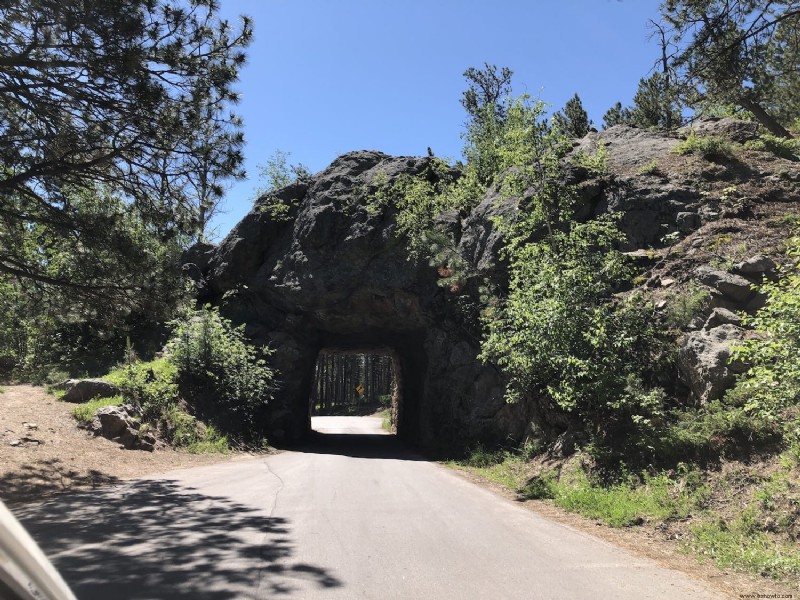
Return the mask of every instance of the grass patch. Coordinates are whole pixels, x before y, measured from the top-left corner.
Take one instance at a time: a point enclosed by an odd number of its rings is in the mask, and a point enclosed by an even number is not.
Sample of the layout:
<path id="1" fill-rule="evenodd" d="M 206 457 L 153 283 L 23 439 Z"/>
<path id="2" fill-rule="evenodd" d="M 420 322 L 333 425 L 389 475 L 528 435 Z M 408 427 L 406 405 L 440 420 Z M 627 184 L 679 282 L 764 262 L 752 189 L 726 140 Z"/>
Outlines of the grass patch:
<path id="1" fill-rule="evenodd" d="M 530 480 L 521 491 L 526 498 L 548 498 L 565 510 L 600 520 L 613 527 L 621 527 L 641 524 L 647 520 L 662 521 L 675 518 L 684 518 L 698 511 L 707 500 L 710 491 L 701 481 L 699 473 L 682 465 L 677 474 L 662 473 L 655 475 L 645 473 L 640 476 L 629 476 L 625 481 L 611 485 L 603 485 L 592 482 L 583 469 L 573 469 L 559 476 L 553 471 Z"/>
<path id="2" fill-rule="evenodd" d="M 71 413 L 80 424 L 87 425 L 92 421 L 97 410 L 107 406 L 117 406 L 124 403 L 124 398 L 120 395 L 106 398 L 97 398 L 78 405 L 73 408 Z"/>
<path id="3" fill-rule="evenodd" d="M 778 580 L 797 580 L 800 575 L 800 548 L 796 543 L 798 531 L 797 516 L 800 497 L 797 473 L 792 471 L 792 460 L 784 461 L 784 468 L 770 477 L 755 489 L 745 507 L 732 519 L 715 518 L 692 527 L 692 539 L 687 545 L 691 551 L 714 560 L 717 565 L 723 568 L 732 568 L 758 574 Z"/>
<path id="4" fill-rule="evenodd" d="M 796 546 L 777 542 L 763 532 L 753 532 L 744 519 L 740 518 L 730 523 L 720 519 L 710 523 L 704 523 L 692 529 L 693 539 L 688 548 L 697 554 L 711 558 L 720 567 L 742 570 L 779 580 L 800 577 L 800 550 Z"/>
<path id="5" fill-rule="evenodd" d="M 478 445 L 470 451 L 465 459 L 457 461 L 450 461 L 447 465 L 457 468 L 464 468 L 513 491 L 520 492 L 529 480 L 530 476 L 530 470 L 527 458 L 527 453 L 507 450 L 490 450 L 482 445 Z"/>

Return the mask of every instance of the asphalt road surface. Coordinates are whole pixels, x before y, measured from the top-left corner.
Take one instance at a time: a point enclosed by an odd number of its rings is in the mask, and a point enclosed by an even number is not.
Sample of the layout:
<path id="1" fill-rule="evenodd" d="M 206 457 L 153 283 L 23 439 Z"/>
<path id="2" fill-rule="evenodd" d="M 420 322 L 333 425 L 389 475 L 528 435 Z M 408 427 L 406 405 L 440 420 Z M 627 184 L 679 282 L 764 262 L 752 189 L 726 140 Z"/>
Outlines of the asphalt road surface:
<path id="1" fill-rule="evenodd" d="M 207 600 L 250 598 L 569 599 L 705 599 L 717 597 L 700 583 L 581 532 L 547 520 L 401 448 L 395 437 L 380 431 L 380 419 L 327 417 L 314 419 L 320 439 L 302 450 L 190 469 L 89 493 L 70 495 L 16 512 L 82 600 L 170 599 Z"/>

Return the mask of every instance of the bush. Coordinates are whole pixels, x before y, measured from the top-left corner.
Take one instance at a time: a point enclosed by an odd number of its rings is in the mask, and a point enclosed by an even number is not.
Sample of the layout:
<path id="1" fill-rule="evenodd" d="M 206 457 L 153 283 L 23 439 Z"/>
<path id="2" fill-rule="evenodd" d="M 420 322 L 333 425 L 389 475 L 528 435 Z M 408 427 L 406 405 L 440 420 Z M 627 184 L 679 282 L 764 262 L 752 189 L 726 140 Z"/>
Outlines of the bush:
<path id="1" fill-rule="evenodd" d="M 184 318 L 174 323 L 174 333 L 168 345 L 170 362 L 176 366 L 178 373 L 177 381 L 181 396 L 191 401 L 200 413 L 212 420 L 225 433 L 249 442 L 257 440 L 259 436 L 259 417 L 272 395 L 274 374 L 262 357 L 269 352 L 258 351 L 245 340 L 242 327 L 235 327 L 214 308 L 207 306 L 200 310 L 187 313 Z"/>
<path id="2" fill-rule="evenodd" d="M 745 142 L 744 147 L 750 150 L 762 151 L 769 152 L 779 157 L 794 161 L 800 160 L 800 140 L 796 139 L 787 139 L 767 134 L 759 137 L 758 139 Z"/>
<path id="3" fill-rule="evenodd" d="M 729 141 L 722 138 L 711 136 L 698 136 L 692 131 L 687 138 L 676 145 L 671 152 L 675 154 L 682 155 L 697 154 L 707 159 L 722 158 L 726 158 L 732 156 L 732 147 Z"/>
<path id="4" fill-rule="evenodd" d="M 752 418 L 780 424 L 789 443 L 800 438 L 800 421 L 797 408 L 800 403 L 800 364 L 797 359 L 800 354 L 800 237 L 794 237 L 787 244 L 787 257 L 792 261 L 782 269 L 782 278 L 776 282 L 768 282 L 761 286 L 761 292 L 766 294 L 766 305 L 753 317 L 746 320 L 760 335 L 735 346 L 732 351 L 732 360 L 739 360 L 753 365 L 729 393 L 729 398 L 742 400 L 743 408 Z"/>

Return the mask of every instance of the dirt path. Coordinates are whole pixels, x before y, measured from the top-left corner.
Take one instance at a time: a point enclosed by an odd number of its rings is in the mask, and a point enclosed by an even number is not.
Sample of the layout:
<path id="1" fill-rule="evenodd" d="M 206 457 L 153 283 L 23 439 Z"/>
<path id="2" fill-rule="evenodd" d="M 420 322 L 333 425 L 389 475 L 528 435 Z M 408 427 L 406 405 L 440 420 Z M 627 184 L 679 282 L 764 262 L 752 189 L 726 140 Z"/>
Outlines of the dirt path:
<path id="1" fill-rule="evenodd" d="M 185 467 L 204 465 L 233 459 L 239 455 L 195 455 L 164 448 L 151 452 L 123 450 L 118 443 L 102 438 L 96 438 L 78 427 L 70 412 L 73 405 L 58 401 L 40 386 L 4 386 L 0 396 L 0 498 L 10 506 L 43 499 L 62 492 L 93 488 L 129 479 Z"/>

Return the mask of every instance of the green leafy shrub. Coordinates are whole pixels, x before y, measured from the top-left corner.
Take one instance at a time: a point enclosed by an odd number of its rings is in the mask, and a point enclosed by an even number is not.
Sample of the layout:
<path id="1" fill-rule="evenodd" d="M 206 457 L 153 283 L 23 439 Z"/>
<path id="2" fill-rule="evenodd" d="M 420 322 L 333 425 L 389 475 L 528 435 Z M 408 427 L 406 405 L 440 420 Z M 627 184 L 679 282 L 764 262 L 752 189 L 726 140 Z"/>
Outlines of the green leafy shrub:
<path id="1" fill-rule="evenodd" d="M 765 134 L 756 139 L 745 142 L 744 147 L 750 150 L 762 151 L 769 152 L 779 157 L 794 161 L 800 160 L 800 139 L 778 137 L 773 135 Z"/>
<path id="2" fill-rule="evenodd" d="M 273 393 L 273 373 L 261 356 L 266 355 L 267 351 L 258 351 L 245 340 L 243 327 L 235 327 L 226 319 L 220 316 L 218 309 L 207 306 L 199 310 L 188 313 L 184 318 L 174 323 L 174 333 L 168 344 L 169 360 L 177 369 L 177 381 L 181 396 L 190 401 L 198 411 L 209 418 L 225 433 L 250 442 L 259 438 L 259 417 Z"/>
<path id="3" fill-rule="evenodd" d="M 686 139 L 678 143 L 670 152 L 681 155 L 697 154 L 707 159 L 724 158 L 732 156 L 733 152 L 732 146 L 730 142 L 722 138 L 711 136 L 696 136 L 693 130 Z"/>
<path id="4" fill-rule="evenodd" d="M 701 286 L 693 282 L 685 289 L 670 297 L 667 305 L 666 320 L 667 326 L 676 329 L 686 329 L 694 319 L 700 315 L 706 308 L 711 298 L 710 292 Z"/>
<path id="5" fill-rule="evenodd" d="M 500 307 L 485 310 L 485 323 L 488 333 L 482 345 L 481 357 L 498 365 L 508 377 L 507 397 L 511 401 L 534 394 L 549 400 L 559 409 L 573 414 L 584 429 L 602 443 L 645 427 L 660 410 L 661 395 L 644 389 L 640 375 L 649 363 L 654 336 L 644 305 L 635 295 L 626 300 L 616 300 L 611 293 L 616 285 L 631 273 L 625 257 L 614 248 L 621 235 L 612 222 L 599 220 L 586 223 L 573 223 L 569 231 L 557 231 L 541 242 L 528 242 L 511 248 L 512 261 L 510 293 Z"/>
<path id="6" fill-rule="evenodd" d="M 800 403 L 800 301 L 800 237 L 794 237 L 787 244 L 787 257 L 791 260 L 781 271 L 781 277 L 778 281 L 764 283 L 759 290 L 766 295 L 766 304 L 755 316 L 745 321 L 760 334 L 733 347 L 731 360 L 739 360 L 752 365 L 746 374 L 740 378 L 735 388 L 729 392 L 729 398 L 742 398 L 744 410 L 754 418 L 781 424 L 789 443 L 800 438 L 800 417 L 797 408 Z"/>
<path id="7" fill-rule="evenodd" d="M 643 165 L 637 170 L 637 174 L 642 175 L 660 175 L 662 172 L 658 165 L 658 161 L 654 159 Z"/>

